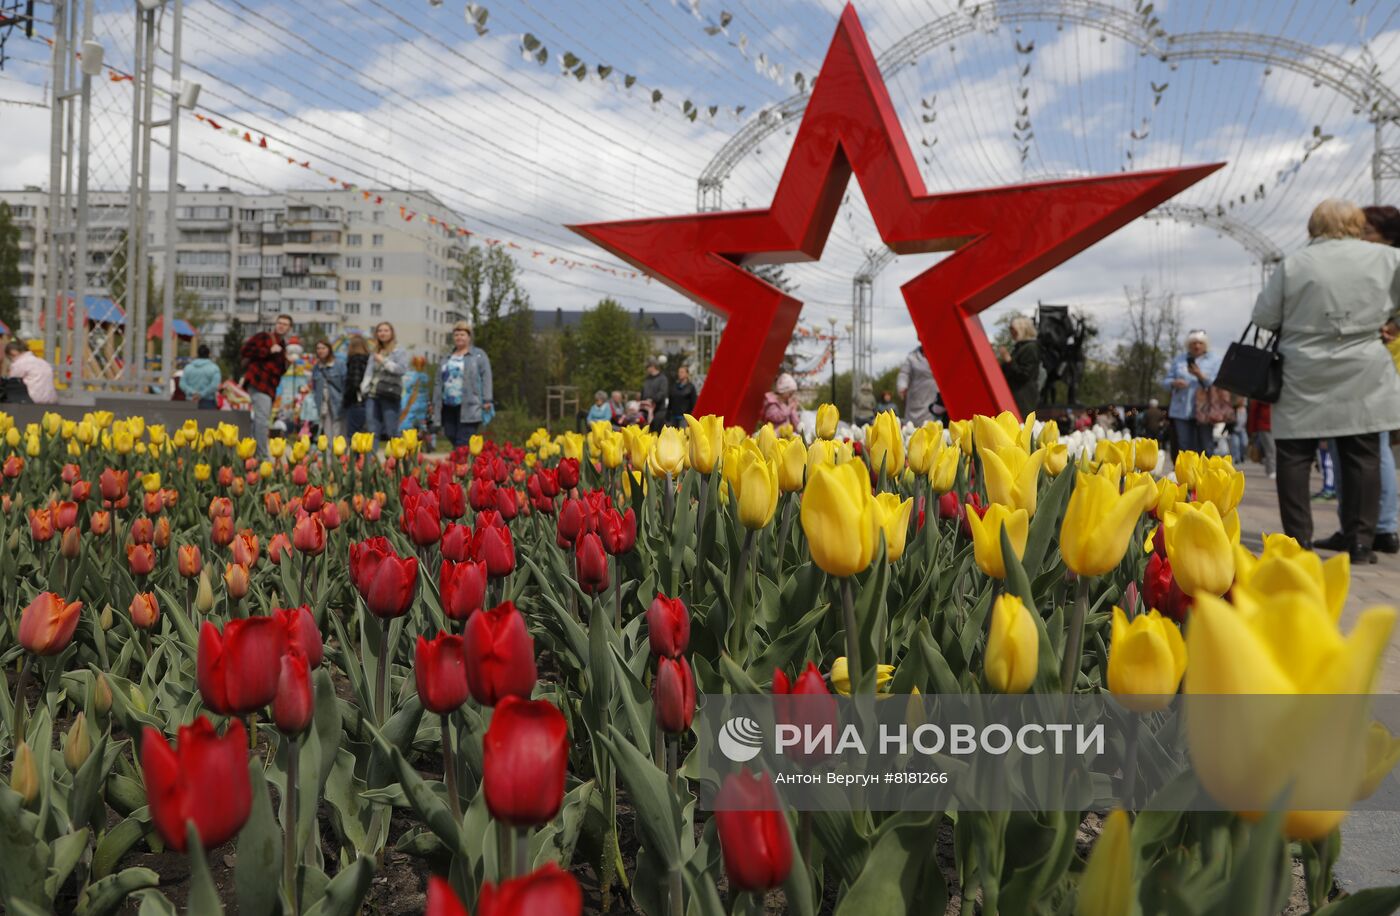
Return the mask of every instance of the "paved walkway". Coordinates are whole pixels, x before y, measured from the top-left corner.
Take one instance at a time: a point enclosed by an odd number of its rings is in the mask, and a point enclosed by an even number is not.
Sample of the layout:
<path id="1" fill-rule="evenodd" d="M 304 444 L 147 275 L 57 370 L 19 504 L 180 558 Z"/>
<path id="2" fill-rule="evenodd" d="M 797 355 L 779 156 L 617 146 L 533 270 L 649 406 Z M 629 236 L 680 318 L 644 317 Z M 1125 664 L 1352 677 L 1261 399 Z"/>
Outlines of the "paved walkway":
<path id="1" fill-rule="evenodd" d="M 1342 619 L 1343 633 L 1348 632 L 1360 611 L 1371 606 L 1400 604 L 1400 555 L 1380 555 L 1378 564 L 1352 568 L 1352 579 Z M 1281 530 L 1274 482 L 1266 478 L 1261 465 L 1251 464 L 1244 467 L 1247 480 L 1244 499 L 1239 507 L 1242 543 L 1257 553 L 1261 549 L 1263 533 Z M 1400 693 L 1400 626 L 1397 626 L 1382 664 L 1381 674 L 1376 688 L 1378 692 Z M 1336 501 L 1319 501 L 1313 502 L 1315 538 L 1326 537 L 1338 529 Z M 1314 477 L 1314 491 L 1320 489 L 1320 479 Z"/>

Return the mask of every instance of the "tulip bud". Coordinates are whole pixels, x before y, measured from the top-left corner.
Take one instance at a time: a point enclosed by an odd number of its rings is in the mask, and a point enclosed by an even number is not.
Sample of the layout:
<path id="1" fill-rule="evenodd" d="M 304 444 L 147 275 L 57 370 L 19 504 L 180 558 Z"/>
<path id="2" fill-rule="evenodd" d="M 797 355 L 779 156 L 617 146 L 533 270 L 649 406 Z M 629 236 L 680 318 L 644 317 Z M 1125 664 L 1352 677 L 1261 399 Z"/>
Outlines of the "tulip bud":
<path id="1" fill-rule="evenodd" d="M 114 623 L 114 609 L 110 604 L 105 606 L 99 615 L 99 626 L 105 632 L 111 629 Z"/>
<path id="2" fill-rule="evenodd" d="M 595 595 L 605 590 L 609 583 L 608 559 L 600 538 L 596 533 L 586 532 L 578 540 L 575 555 L 576 576 L 579 586 L 585 593 Z"/>
<path id="3" fill-rule="evenodd" d="M 148 704 L 145 696 L 137 684 L 132 684 L 128 691 L 128 701 L 133 708 L 142 713 L 148 712 Z"/>
<path id="4" fill-rule="evenodd" d="M 208 569 L 202 569 L 199 575 L 194 604 L 195 608 L 199 613 L 207 615 L 213 611 L 215 600 Z"/>
<path id="5" fill-rule="evenodd" d="M 1133 912 L 1135 907 L 1134 854 L 1129 817 L 1123 810 L 1114 810 L 1104 821 L 1102 831 L 1093 846 L 1079 884 L 1077 914 L 1081 916 L 1114 916 Z"/>
<path id="6" fill-rule="evenodd" d="M 817 408 L 816 425 L 816 434 L 819 438 L 829 440 L 834 437 L 839 419 L 839 410 L 834 404 L 824 403 Z"/>
<path id="7" fill-rule="evenodd" d="M 89 758 L 91 751 L 91 742 L 84 712 L 79 711 L 72 725 L 66 734 L 63 750 L 63 758 L 66 766 L 70 773 L 76 774 L 82 765 Z"/>
<path id="8" fill-rule="evenodd" d="M 657 724 L 661 731 L 671 734 L 679 734 L 688 730 L 692 722 L 696 704 L 694 679 L 689 665 L 685 658 L 676 659 L 663 657 L 658 659 L 656 677 L 653 689 L 654 710 Z"/>
<path id="9" fill-rule="evenodd" d="M 1039 634 L 1034 620 L 1020 598 L 1008 593 L 998 597 L 993 607 L 987 643 L 984 668 L 988 683 L 999 693 L 1024 693 L 1031 685 L 1037 672 L 1039 648 Z"/>
<path id="10" fill-rule="evenodd" d="M 105 510 L 98 510 L 93 513 L 90 519 L 90 531 L 95 536 L 102 536 L 107 534 L 111 529 L 111 513 Z"/>
<path id="11" fill-rule="evenodd" d="M 1107 670 L 1107 685 L 1117 700 L 1126 707 L 1138 712 L 1150 712 L 1165 708 L 1176 693 L 1187 664 L 1186 645 L 1177 625 L 1154 610 L 1128 618 L 1122 609 L 1115 606 L 1112 613 L 1111 637 Z"/>
<path id="12" fill-rule="evenodd" d="M 299 648 L 292 648 L 282 656 L 276 695 L 273 701 L 273 718 L 278 730 L 287 735 L 298 735 L 305 731 L 312 721 L 314 710 L 314 693 L 311 682 L 307 657 Z"/>
<path id="13" fill-rule="evenodd" d="M 211 541 L 218 546 L 228 546 L 233 542 L 235 535 L 235 526 L 232 518 L 227 516 L 219 516 L 212 520 L 210 532 Z"/>
<path id="14" fill-rule="evenodd" d="M 77 559 L 81 554 L 81 536 L 78 528 L 70 527 L 63 531 L 60 544 L 60 554 L 67 559 Z"/>
<path id="15" fill-rule="evenodd" d="M 646 612 L 646 618 L 651 653 L 655 656 L 673 658 L 680 657 L 688 647 L 691 623 L 686 605 L 681 598 L 670 598 L 662 593 L 658 593 Z"/>
<path id="16" fill-rule="evenodd" d="M 93 694 L 93 703 L 94 709 L 99 716 L 105 716 L 110 710 L 113 703 L 113 697 L 110 685 L 104 673 L 99 672 L 96 677 Z"/>
<path id="17" fill-rule="evenodd" d="M 162 550 L 168 548 L 172 535 L 172 530 L 169 518 L 166 516 L 162 516 L 155 525 L 153 541 L 153 545 Z"/>
<path id="18" fill-rule="evenodd" d="M 10 786 L 22 798 L 22 804 L 26 806 L 33 803 L 39 793 L 39 778 L 33 755 L 27 742 L 21 741 L 16 751 L 11 771 Z"/>
<path id="19" fill-rule="evenodd" d="M 229 596 L 233 601 L 241 600 L 249 591 L 249 572 L 247 567 L 237 563 L 228 563 L 226 569 L 224 578 Z"/>
<path id="20" fill-rule="evenodd" d="M 715 816 L 725 869 L 731 889 L 752 891 L 760 894 L 783 884 L 792 866 L 793 852 L 788 823 L 767 773 L 755 775 L 745 769 L 726 777 L 717 797 Z"/>
<path id="21" fill-rule="evenodd" d="M 293 530 L 292 541 L 294 548 L 298 551 L 309 556 L 317 556 L 324 552 L 326 547 L 326 528 L 319 515 L 307 515 L 298 520 Z"/>
<path id="22" fill-rule="evenodd" d="M 516 826 L 540 825 L 551 821 L 558 813 L 564 794 L 569 748 L 567 723 L 557 708 L 546 700 L 530 701 L 507 695 L 496 707 L 483 739 L 482 779 L 488 810 L 497 821 Z"/>

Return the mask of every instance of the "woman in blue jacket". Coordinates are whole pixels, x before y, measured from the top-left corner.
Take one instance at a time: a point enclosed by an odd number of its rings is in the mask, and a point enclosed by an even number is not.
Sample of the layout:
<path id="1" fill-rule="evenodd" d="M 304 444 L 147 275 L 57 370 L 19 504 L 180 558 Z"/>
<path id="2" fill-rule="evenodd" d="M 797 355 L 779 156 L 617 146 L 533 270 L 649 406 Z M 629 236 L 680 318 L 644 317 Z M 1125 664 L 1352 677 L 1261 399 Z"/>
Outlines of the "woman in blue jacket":
<path id="1" fill-rule="evenodd" d="M 222 374 L 219 366 L 210 359 L 210 348 L 206 345 L 200 345 L 197 351 L 198 357 L 187 365 L 181 374 L 180 387 L 188 400 L 196 401 L 200 409 L 217 409 L 217 393 L 222 381 Z"/>

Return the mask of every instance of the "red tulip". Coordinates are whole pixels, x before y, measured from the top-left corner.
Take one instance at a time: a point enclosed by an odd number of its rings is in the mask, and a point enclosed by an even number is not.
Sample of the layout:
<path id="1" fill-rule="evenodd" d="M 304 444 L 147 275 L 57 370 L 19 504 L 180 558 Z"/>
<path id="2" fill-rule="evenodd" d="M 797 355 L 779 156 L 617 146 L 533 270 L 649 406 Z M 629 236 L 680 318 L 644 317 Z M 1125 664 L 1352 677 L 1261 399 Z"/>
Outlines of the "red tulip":
<path id="1" fill-rule="evenodd" d="M 83 477 L 80 466 L 74 463 L 67 463 L 62 466 L 60 473 L 60 478 L 64 484 L 70 485 Z"/>
<path id="2" fill-rule="evenodd" d="M 363 516 L 367 521 L 374 522 L 379 521 L 382 515 L 383 507 L 383 503 L 377 499 L 373 499 L 366 502 L 363 512 Z"/>
<path id="3" fill-rule="evenodd" d="M 578 460 L 574 458 L 565 458 L 560 461 L 557 470 L 557 478 L 560 489 L 567 492 L 574 489 L 578 486 L 580 477 L 580 469 Z"/>
<path id="4" fill-rule="evenodd" d="M 148 629 L 154 626 L 159 618 L 159 608 L 154 594 L 149 592 L 135 594 L 129 607 L 129 613 L 133 623 L 138 629 Z"/>
<path id="5" fill-rule="evenodd" d="M 318 511 L 325 503 L 324 492 L 323 488 L 315 486 L 307 486 L 303 494 L 302 503 L 307 512 L 314 513 Z"/>
<path id="6" fill-rule="evenodd" d="M 56 655 L 64 650 L 70 642 L 75 631 L 82 606 L 82 601 L 69 603 L 55 593 L 45 591 L 35 596 L 21 613 L 18 635 L 20 644 L 31 653 L 42 656 Z"/>
<path id="7" fill-rule="evenodd" d="M 496 490 L 497 497 L 496 510 L 504 520 L 509 521 L 515 518 L 519 511 L 519 498 L 518 491 L 513 488 L 501 487 Z"/>
<path id="8" fill-rule="evenodd" d="M 327 534 L 325 526 L 318 515 L 304 515 L 297 522 L 293 529 L 292 542 L 295 549 L 303 554 L 316 557 L 325 551 Z"/>
<path id="9" fill-rule="evenodd" d="M 205 705 L 214 712 L 229 715 L 245 715 L 268 705 L 275 698 L 280 672 L 280 661 L 288 643 L 284 626 L 271 616 L 229 620 L 221 633 L 211 622 L 205 621 L 201 628 L 197 657 L 197 682 Z"/>
<path id="10" fill-rule="evenodd" d="M 51 514 L 48 508 L 28 509 L 29 525 L 32 539 L 37 543 L 46 543 L 52 539 L 55 532 Z"/>
<path id="11" fill-rule="evenodd" d="M 353 543 L 349 546 L 349 565 L 351 582 L 361 593 L 365 592 L 379 564 L 385 556 L 394 555 L 394 550 L 386 538 L 380 535 L 361 542 Z"/>
<path id="12" fill-rule="evenodd" d="M 149 492 L 143 494 L 143 511 L 150 516 L 155 516 L 160 514 L 163 510 L 165 506 L 164 496 L 159 492 Z"/>
<path id="13" fill-rule="evenodd" d="M 318 668 L 323 661 L 324 651 L 322 636 L 310 607 L 304 604 L 299 607 L 293 608 L 276 609 L 272 615 L 282 625 L 289 650 L 295 648 L 303 654 L 311 668 Z"/>
<path id="14" fill-rule="evenodd" d="M 584 492 L 583 498 L 587 530 L 597 533 L 601 530 L 603 516 L 614 509 L 611 499 L 605 490 L 599 489 Z"/>
<path id="15" fill-rule="evenodd" d="M 512 536 L 509 528 L 495 525 L 487 525 L 477 529 L 473 541 L 473 554 L 477 559 L 485 562 L 491 578 L 501 578 L 514 570 L 516 561 Z"/>
<path id="16" fill-rule="evenodd" d="M 400 527 L 417 546 L 425 546 L 437 543 L 441 537 L 441 519 L 436 496 L 430 492 L 421 492 L 410 497 L 403 502 L 403 513 L 400 519 Z"/>
<path id="17" fill-rule="evenodd" d="M 177 566 L 180 576 L 187 578 L 197 577 L 202 569 L 202 558 L 201 551 L 198 545 L 181 545 L 177 551 Z"/>
<path id="18" fill-rule="evenodd" d="M 107 504 L 114 504 L 127 496 L 129 485 L 129 473 L 124 470 L 119 471 L 111 468 L 106 468 L 100 473 L 98 482 L 101 495 Z"/>
<path id="19" fill-rule="evenodd" d="M 217 474 L 217 483 L 222 487 L 227 488 L 231 486 L 234 480 L 232 468 L 226 465 L 219 468 Z"/>
<path id="20" fill-rule="evenodd" d="M 415 557 L 401 558 L 391 551 L 388 555 L 381 556 L 367 576 L 360 589 L 370 611 L 379 617 L 388 618 L 403 616 L 412 604 L 418 576 L 418 562 Z"/>
<path id="21" fill-rule="evenodd" d="M 471 554 L 473 531 L 471 527 L 453 522 L 449 522 L 445 528 L 440 544 L 440 550 L 444 559 L 450 561 L 459 563 L 469 561 Z"/>
<path id="22" fill-rule="evenodd" d="M 791 868 L 793 855 L 789 826 L 767 773 L 755 775 L 745 769 L 726 777 L 716 798 L 716 820 L 726 872 L 731 889 L 760 893 L 783 884 Z"/>
<path id="23" fill-rule="evenodd" d="M 139 545 L 152 543 L 154 536 L 154 525 L 150 518 L 137 518 L 132 522 L 129 533 L 132 541 Z"/>
<path id="24" fill-rule="evenodd" d="M 836 701 L 830 692 L 820 671 L 810 660 L 795 682 L 791 682 L 781 669 L 776 669 L 773 676 L 772 691 L 775 697 L 776 719 L 779 723 L 796 725 L 810 733 L 817 733 L 828 725 L 834 732 L 838 724 L 839 714 Z M 801 747 L 789 750 L 792 755 L 802 760 L 819 760 L 826 756 L 816 752 L 809 754 Z"/>
<path id="25" fill-rule="evenodd" d="M 459 483 L 451 482 L 445 478 L 434 490 L 438 500 L 440 514 L 443 518 L 460 519 L 466 514 L 466 497 L 462 487 Z"/>
<path id="26" fill-rule="evenodd" d="M 75 501 L 62 501 L 54 504 L 51 508 L 51 513 L 53 525 L 57 530 L 65 530 L 75 527 L 78 522 L 79 507 Z"/>
<path id="27" fill-rule="evenodd" d="M 556 523 L 558 541 L 561 547 L 572 547 L 586 528 L 586 511 L 583 501 L 577 498 L 565 498 L 560 506 Z"/>
<path id="28" fill-rule="evenodd" d="M 441 714 L 453 712 L 465 702 L 469 694 L 464 653 L 464 639 L 458 635 L 440 633 L 431 641 L 420 635 L 416 642 L 414 672 L 417 690 L 424 709 Z"/>
<path id="29" fill-rule="evenodd" d="M 291 481 L 294 486 L 302 486 L 306 485 L 308 478 L 308 471 L 305 463 L 298 463 L 291 469 Z"/>
<path id="30" fill-rule="evenodd" d="M 498 887 L 489 882 L 483 883 L 477 905 L 477 916 L 581 916 L 583 905 L 582 893 L 576 878 L 571 874 L 559 868 L 557 863 L 551 861 L 529 874 L 504 881 Z M 452 916 L 453 911 L 443 911 L 443 916 Z"/>
<path id="31" fill-rule="evenodd" d="M 696 700 L 694 680 L 690 667 L 685 658 L 672 658 L 662 657 L 657 660 L 657 673 L 653 688 L 654 711 L 658 727 L 665 733 L 678 734 L 689 729 L 695 712 Z"/>
<path id="32" fill-rule="evenodd" d="M 495 509 L 481 509 L 477 514 L 474 522 L 473 533 L 478 532 L 485 528 L 492 527 L 506 527 L 505 521 Z"/>
<path id="33" fill-rule="evenodd" d="M 558 495 L 560 488 L 558 470 L 540 468 L 533 476 L 537 483 L 541 496 L 551 499 Z"/>
<path id="34" fill-rule="evenodd" d="M 497 607 L 471 615 L 467 620 L 464 636 L 468 684 L 472 695 L 479 703 L 489 706 L 497 706 L 506 695 L 528 700 L 537 679 L 537 672 L 533 641 L 528 632 L 524 619 L 512 602 L 506 601 Z"/>
<path id="35" fill-rule="evenodd" d="M 265 510 L 269 515 L 276 516 L 282 514 L 285 508 L 282 492 L 274 490 L 264 493 L 263 498 Z"/>
<path id="36" fill-rule="evenodd" d="M 314 712 L 314 695 L 310 678 L 308 659 L 297 647 L 291 647 L 282 655 L 275 695 L 272 704 L 272 716 L 277 728 L 284 734 L 293 736 L 302 734 L 311 723 Z"/>
<path id="37" fill-rule="evenodd" d="M 210 534 L 211 542 L 219 546 L 229 546 L 235 539 L 235 527 L 232 517 L 220 516 L 212 519 Z"/>
<path id="38" fill-rule="evenodd" d="M 60 554 L 67 559 L 77 559 L 81 554 L 81 536 L 79 528 L 73 527 L 64 530 L 61 537 Z"/>
<path id="39" fill-rule="evenodd" d="M 424 916 L 470 916 L 469 912 L 459 899 L 447 880 L 436 875 L 430 875 L 428 883 Z"/>
<path id="40" fill-rule="evenodd" d="M 496 505 L 496 487 L 493 480 L 477 477 L 472 480 L 467 492 L 467 499 L 474 510 L 479 511 L 486 509 L 494 509 Z"/>
<path id="41" fill-rule="evenodd" d="M 442 608 L 445 615 L 454 620 L 466 620 L 474 612 L 483 609 L 488 578 L 487 564 L 483 561 L 455 563 L 444 559 L 440 571 L 440 587 Z"/>
<path id="42" fill-rule="evenodd" d="M 211 850 L 236 836 L 250 815 L 252 795 L 248 767 L 248 739 L 241 721 L 231 721 L 223 737 L 219 737 L 207 718 L 201 715 L 189 726 L 180 726 L 175 750 L 170 747 L 164 735 L 149 726 L 144 729 L 141 747 L 141 762 L 152 824 L 168 846 L 183 853 L 187 847 L 187 823 L 193 823 L 202 846 Z"/>
<path id="43" fill-rule="evenodd" d="M 12 479 L 19 477 L 23 472 L 25 465 L 24 459 L 16 455 L 11 455 L 5 459 L 3 466 L 3 476 L 7 478 Z"/>
<path id="44" fill-rule="evenodd" d="M 624 555 L 632 550 L 635 545 L 637 533 L 637 524 L 634 510 L 629 507 L 624 514 L 613 508 L 608 509 L 600 518 L 599 531 L 608 554 L 615 556 Z"/>
<path id="45" fill-rule="evenodd" d="M 575 555 L 576 576 L 580 588 L 587 594 L 598 594 L 607 588 L 609 583 L 608 562 L 601 540 L 597 534 L 587 531 L 578 540 Z"/>
<path id="46" fill-rule="evenodd" d="M 215 497 L 211 499 L 208 511 L 208 515 L 211 520 L 221 517 L 232 518 L 234 510 L 232 500 L 228 497 Z"/>
<path id="47" fill-rule="evenodd" d="M 72 483 L 70 489 L 70 493 L 73 500 L 80 503 L 88 500 L 91 496 L 92 490 L 92 486 L 91 482 L 83 480 L 79 480 Z"/>
<path id="48" fill-rule="evenodd" d="M 670 598 L 659 592 L 646 611 L 646 617 L 651 653 L 658 657 L 676 658 L 682 656 L 688 646 L 691 625 L 687 607 L 681 598 Z"/>
<path id="49" fill-rule="evenodd" d="M 327 531 L 331 531 L 337 529 L 342 523 L 342 514 L 339 503 L 329 502 L 322 506 L 318 514 L 322 523 Z"/>
<path id="50" fill-rule="evenodd" d="M 257 537 L 251 529 L 245 529 L 236 535 L 230 543 L 232 561 L 251 568 L 256 564 L 259 554 L 259 542 Z"/>
<path id="51" fill-rule="evenodd" d="M 1143 595 L 1149 608 L 1154 609 L 1178 622 L 1184 621 L 1192 605 L 1192 598 L 1183 592 L 1176 580 L 1169 560 L 1154 552 L 1149 558 L 1146 566 L 1143 587 Z M 1156 540 L 1165 540 L 1161 536 Z"/>
<path id="52" fill-rule="evenodd" d="M 140 576 L 148 575 L 154 570 L 156 561 L 154 550 L 150 544 L 129 544 L 126 549 L 129 568 L 133 575 Z"/>
<path id="53" fill-rule="evenodd" d="M 507 695 L 496 707 L 483 740 L 483 782 L 488 810 L 497 821 L 517 826 L 540 825 L 552 820 L 558 813 L 564 794 L 569 745 L 567 724 L 559 710 L 547 701 L 530 701 Z"/>
<path id="54" fill-rule="evenodd" d="M 961 520 L 963 512 L 961 500 L 955 491 L 948 491 L 940 496 L 938 502 L 938 513 L 940 519 L 949 520 Z"/>
<path id="55" fill-rule="evenodd" d="M 284 532 L 277 532 L 270 538 L 268 545 L 268 559 L 275 565 L 279 565 L 284 554 L 290 556 L 292 549 L 291 541 Z"/>
<path id="56" fill-rule="evenodd" d="M 111 529 L 111 513 L 105 510 L 98 510 L 92 514 L 89 525 L 91 533 L 96 536 L 101 536 L 107 534 Z"/>

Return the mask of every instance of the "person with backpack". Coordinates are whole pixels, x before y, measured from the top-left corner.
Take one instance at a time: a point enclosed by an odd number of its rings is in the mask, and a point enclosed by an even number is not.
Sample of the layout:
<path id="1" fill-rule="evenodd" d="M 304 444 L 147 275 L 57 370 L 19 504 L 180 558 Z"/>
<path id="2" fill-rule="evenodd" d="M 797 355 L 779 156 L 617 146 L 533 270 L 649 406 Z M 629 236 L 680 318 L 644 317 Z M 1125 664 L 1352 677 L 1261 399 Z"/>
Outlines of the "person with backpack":
<path id="1" fill-rule="evenodd" d="M 217 394 L 222 382 L 222 374 L 218 365 L 210 359 L 211 350 L 209 346 L 201 344 L 197 351 L 198 357 L 186 365 L 180 376 L 179 387 L 187 399 L 196 402 L 199 409 L 217 409 Z"/>
<path id="2" fill-rule="evenodd" d="M 367 409 L 362 386 L 368 367 L 370 357 L 365 337 L 355 333 L 347 341 L 347 351 L 341 403 L 342 413 L 342 428 L 341 433 L 347 440 L 357 433 L 365 431 L 367 427 Z"/>
<path id="3" fill-rule="evenodd" d="M 375 331 L 375 350 L 368 364 L 368 372 L 361 386 L 366 398 L 368 430 L 375 435 L 375 445 L 398 435 L 403 379 L 409 368 L 409 356 L 406 350 L 398 346 L 395 329 L 388 321 L 377 324 Z"/>
<path id="4" fill-rule="evenodd" d="M 1204 330 L 1194 329 L 1189 332 L 1186 339 L 1186 352 L 1178 355 L 1172 360 L 1164 384 L 1172 391 L 1168 414 L 1172 424 L 1175 442 L 1175 452 L 1194 451 L 1209 455 L 1214 451 L 1213 423 L 1198 417 L 1198 399 L 1207 398 L 1219 367 L 1219 356 L 1209 351 L 1208 336 Z"/>

